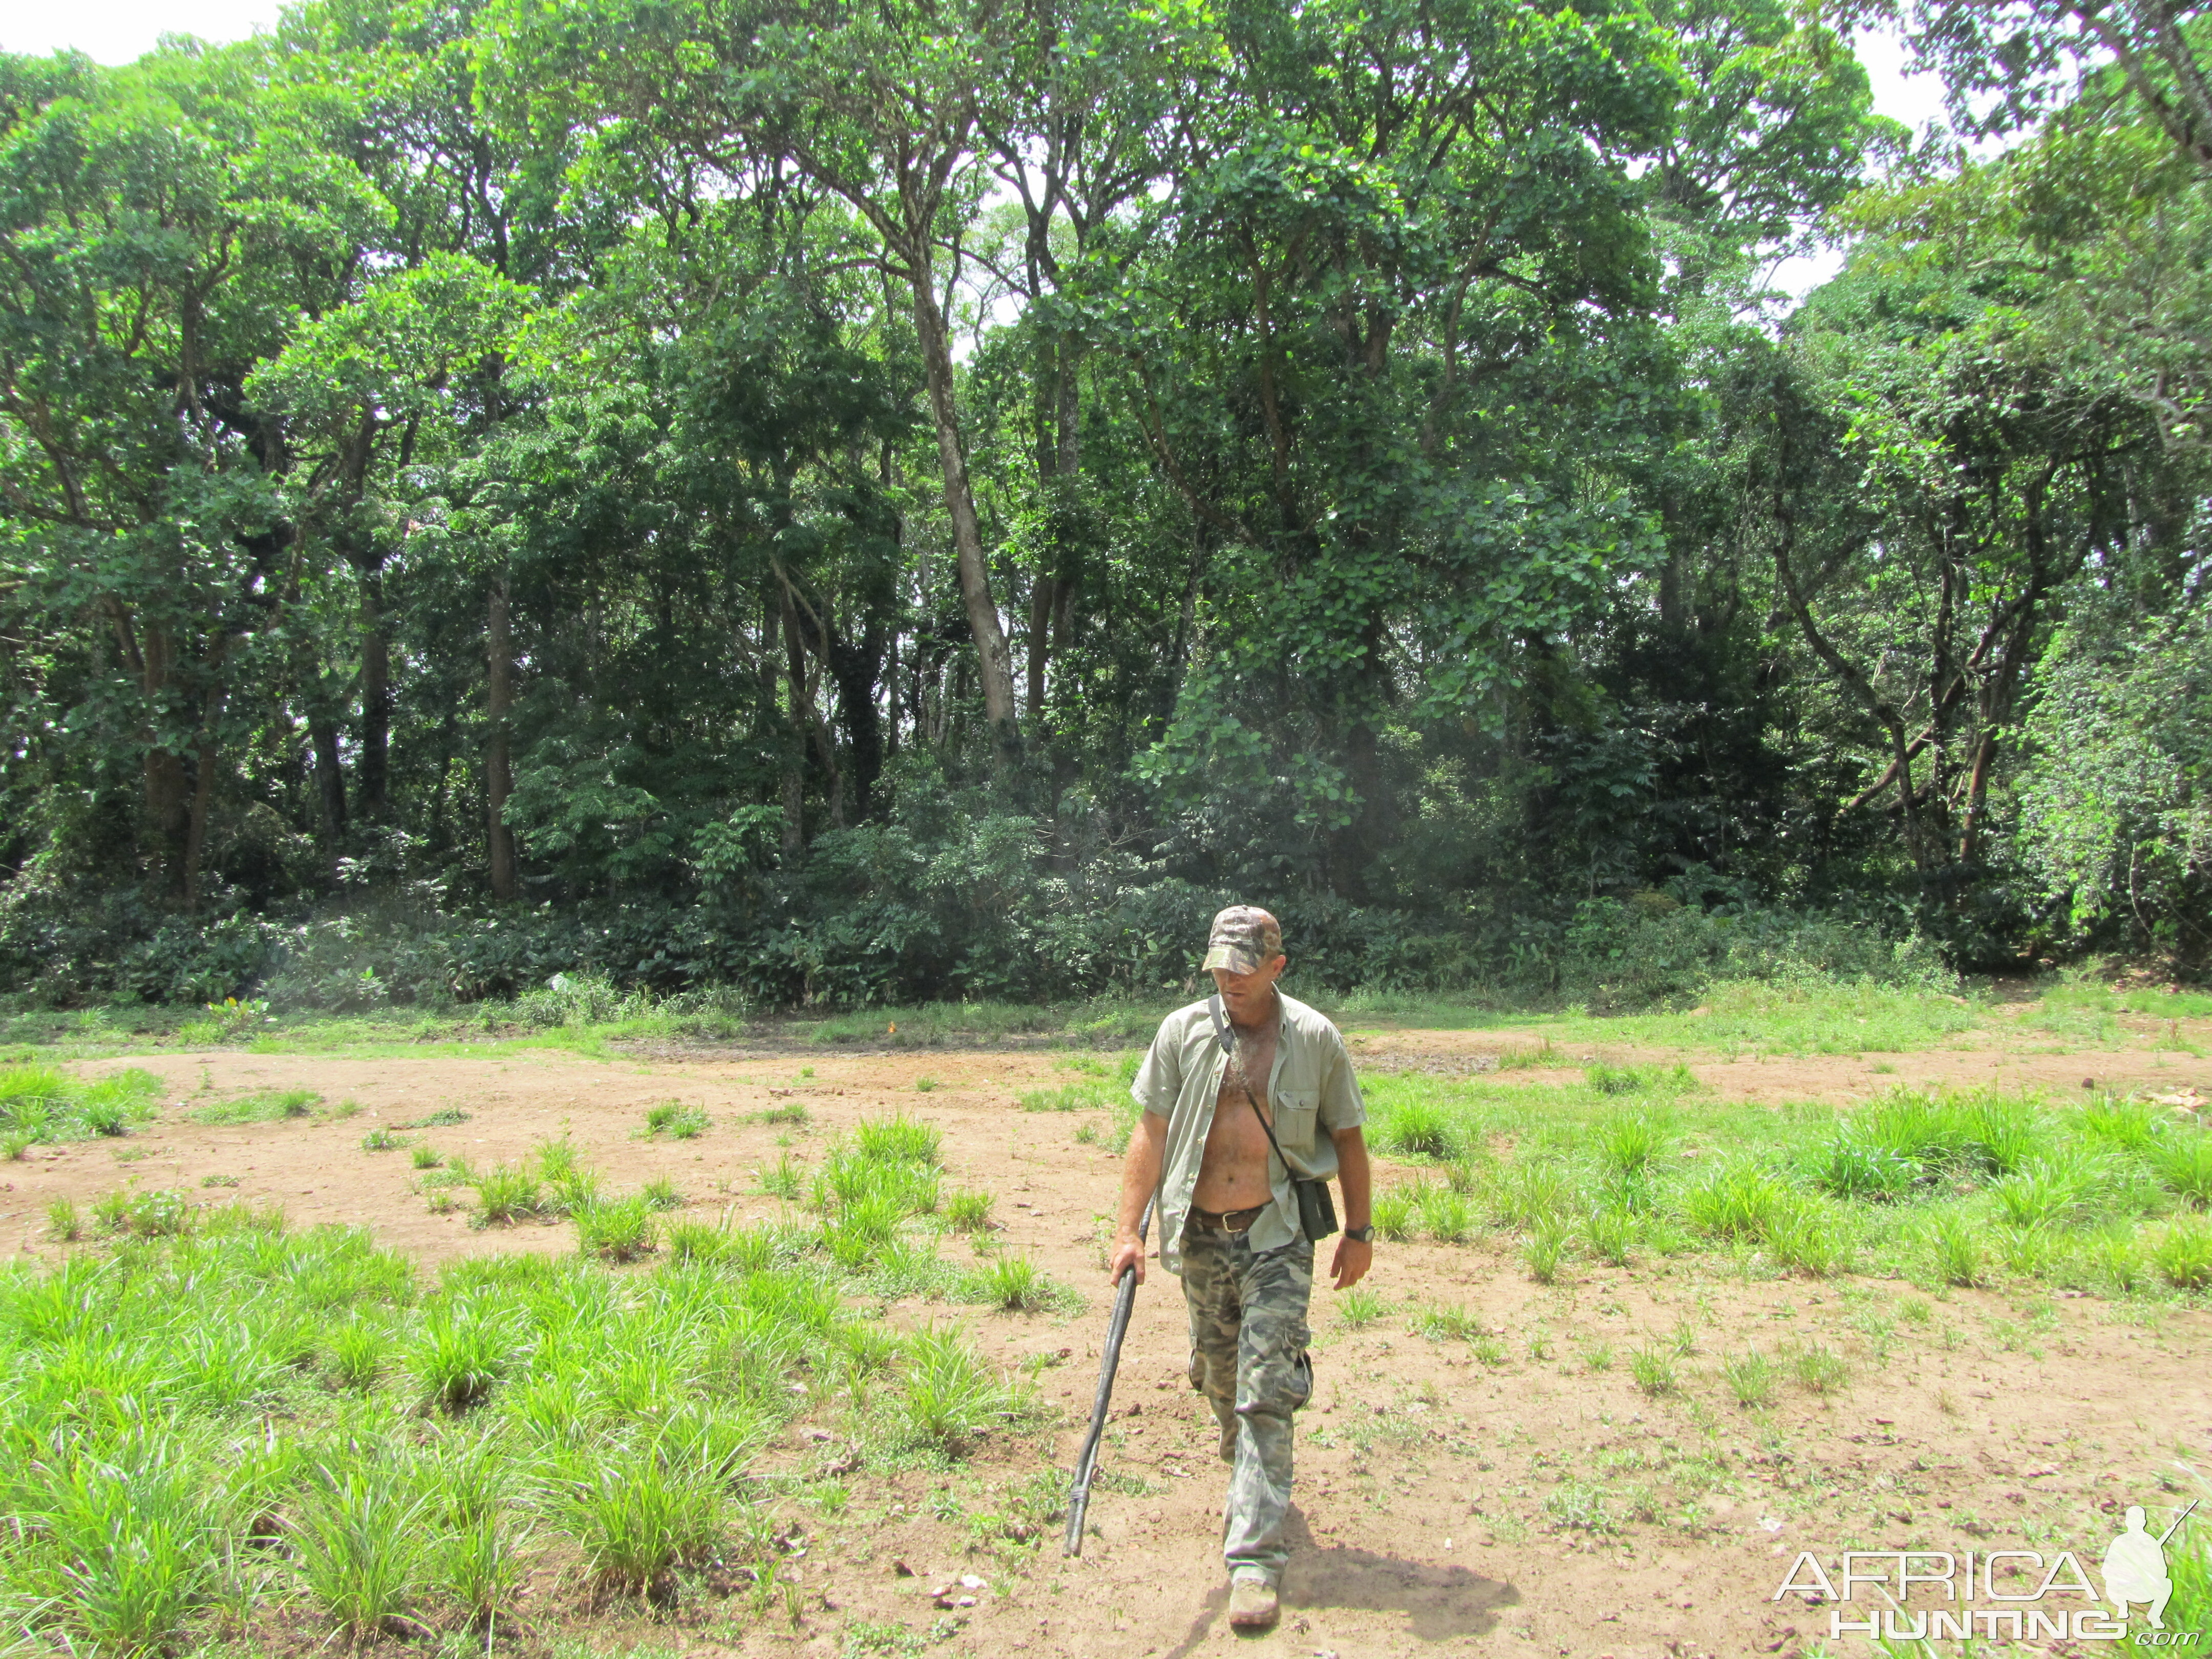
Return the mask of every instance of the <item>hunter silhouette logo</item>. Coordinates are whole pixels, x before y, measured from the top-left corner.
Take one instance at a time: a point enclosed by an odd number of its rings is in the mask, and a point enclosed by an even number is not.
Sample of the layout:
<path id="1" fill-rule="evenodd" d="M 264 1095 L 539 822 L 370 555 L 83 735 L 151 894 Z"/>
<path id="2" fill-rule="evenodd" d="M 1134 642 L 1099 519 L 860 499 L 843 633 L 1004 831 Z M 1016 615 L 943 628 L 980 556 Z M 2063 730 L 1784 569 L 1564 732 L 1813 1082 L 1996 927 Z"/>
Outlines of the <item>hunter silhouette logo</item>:
<path id="1" fill-rule="evenodd" d="M 2126 1620 L 2131 1602 L 2147 1607 L 2149 1624 L 2154 1630 L 2164 1630 L 2163 1613 L 2174 1589 L 2166 1567 L 2164 1547 L 2198 1506 L 2193 1500 L 2159 1538 L 2153 1539 L 2146 1526 L 2146 1510 L 2141 1506 L 2130 1506 L 2125 1512 L 2125 1528 L 2107 1549 L 2101 1566 L 2108 1601 L 2114 1605 L 2121 1620 Z"/>
<path id="2" fill-rule="evenodd" d="M 2142 1608 L 2148 1628 L 2133 1637 L 2135 1645 L 2196 1647 L 2205 1632 L 2167 1632 L 2163 1617 L 2175 1588 L 2166 1565 L 2166 1547 L 2198 1507 L 2192 1501 L 2157 1535 L 2149 1532 L 2145 1507 L 2132 1504 L 2124 1512 L 2124 1527 L 2102 1558 L 2103 1597 L 2074 1552 L 2002 1549 L 1958 1553 L 1931 1549 L 1844 1552 L 1831 1567 L 1812 1551 L 1801 1552 L 1770 1600 L 1793 1595 L 1828 1609 L 1831 1640 L 1859 1634 L 1873 1644 L 1938 1640 L 2034 1641 L 2045 1638 L 2093 1642 L 2128 1642 L 2130 1609 Z M 1907 1605 L 1917 1592 L 1923 1606 Z"/>

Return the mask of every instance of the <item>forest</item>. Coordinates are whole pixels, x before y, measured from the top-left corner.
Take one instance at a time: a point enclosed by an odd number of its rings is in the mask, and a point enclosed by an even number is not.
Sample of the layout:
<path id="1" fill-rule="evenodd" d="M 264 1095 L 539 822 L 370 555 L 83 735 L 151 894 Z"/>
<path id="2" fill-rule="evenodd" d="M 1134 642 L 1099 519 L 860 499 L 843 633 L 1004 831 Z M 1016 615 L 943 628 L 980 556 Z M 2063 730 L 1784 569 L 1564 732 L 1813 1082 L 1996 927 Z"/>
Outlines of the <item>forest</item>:
<path id="1" fill-rule="evenodd" d="M 1482 989 L 1608 1006 L 1685 997 L 1717 971 L 1918 981 L 2123 957 L 2182 979 L 2212 969 L 2212 21 L 2189 0 L 1865 0 L 1831 11 L 1765 0 L 309 0 L 247 42 L 172 41 L 134 65 L 0 56 L 0 984 L 20 1006 L 268 1000 L 329 1010 L 511 998 L 567 974 L 774 1008 L 1154 994 L 1186 980 L 1218 904 L 1272 904 L 1304 985 Z M 1875 113 L 1854 39 L 1893 30 L 1948 89 L 1950 130 L 1915 134 Z M 1838 270 L 1798 301 L 1772 286 L 1778 260 L 1839 248 Z"/>

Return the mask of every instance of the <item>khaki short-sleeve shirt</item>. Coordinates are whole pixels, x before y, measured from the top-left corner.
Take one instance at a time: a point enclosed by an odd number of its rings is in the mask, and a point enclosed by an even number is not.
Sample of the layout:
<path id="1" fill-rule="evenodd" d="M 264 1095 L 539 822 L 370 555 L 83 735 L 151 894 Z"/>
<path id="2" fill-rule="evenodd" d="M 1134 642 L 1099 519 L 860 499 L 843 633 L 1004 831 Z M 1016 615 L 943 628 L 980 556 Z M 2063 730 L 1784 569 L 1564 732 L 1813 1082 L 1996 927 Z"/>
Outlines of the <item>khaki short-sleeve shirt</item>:
<path id="1" fill-rule="evenodd" d="M 1249 1242 L 1255 1250 L 1278 1249 L 1300 1237 L 1298 1211 L 1290 1177 L 1334 1179 L 1339 1168 L 1334 1132 L 1364 1123 L 1364 1108 L 1341 1035 L 1325 1016 L 1279 991 L 1279 1032 L 1264 1097 L 1272 1106 L 1274 1132 L 1290 1172 L 1269 1158 L 1273 1204 L 1250 1225 Z M 1132 1095 L 1145 1111 L 1167 1120 L 1157 1237 L 1159 1258 L 1168 1271 L 1181 1273 L 1180 1239 L 1197 1180 L 1228 1058 L 1216 1039 L 1207 1000 L 1170 1013 L 1163 1023 L 1132 1086 Z M 1249 1110 L 1238 1096 L 1236 1109 Z"/>

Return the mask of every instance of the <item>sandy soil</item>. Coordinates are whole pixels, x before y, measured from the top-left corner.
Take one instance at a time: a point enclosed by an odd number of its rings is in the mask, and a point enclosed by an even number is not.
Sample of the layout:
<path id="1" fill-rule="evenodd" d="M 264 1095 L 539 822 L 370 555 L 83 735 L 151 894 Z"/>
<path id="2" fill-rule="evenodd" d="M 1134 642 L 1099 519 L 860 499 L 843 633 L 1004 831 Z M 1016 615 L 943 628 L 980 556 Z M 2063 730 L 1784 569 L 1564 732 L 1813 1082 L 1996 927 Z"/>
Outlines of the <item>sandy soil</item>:
<path id="1" fill-rule="evenodd" d="M 690 1653 L 836 1654 L 853 1620 L 949 1632 L 929 1652 L 1095 1656 L 1493 1654 L 1651 1658 L 1799 1652 L 1827 1636 L 1827 1610 L 1771 1597 L 1799 1550 L 2074 1548 L 2094 1570 L 2126 1503 L 2166 1504 L 2177 1459 L 2212 1474 L 2212 1315 L 2139 1313 L 2089 1297 L 1950 1293 L 1924 1326 L 1895 1322 L 1885 1360 L 1872 1346 L 1911 1289 L 1893 1282 L 1749 1282 L 1696 1262 L 1573 1273 L 1540 1288 L 1496 1247 L 1382 1246 L 1370 1285 L 1395 1312 L 1356 1330 L 1316 1291 L 1317 1398 L 1302 1421 L 1293 1559 L 1279 1629 L 1254 1638 L 1230 1632 L 1217 1547 L 1222 1479 L 1209 1419 L 1183 1382 L 1180 1297 L 1158 1272 L 1139 1296 L 1102 1469 L 1146 1482 L 1144 1496 L 1101 1489 L 1084 1558 L 1064 1562 L 1054 1539 L 1016 1557 L 970 1553 L 965 1532 L 931 1514 L 931 1491 L 1027 1477 L 1036 1452 L 1003 1447 L 957 1478 L 860 1476 L 845 1516 L 807 1521 L 805 1626 L 726 1622 L 724 1611 L 601 1631 L 609 1651 L 638 1641 Z M 167 1054 L 138 1060 L 168 1085 L 160 1120 L 129 1141 L 44 1148 L 0 1172 L 0 1244 L 42 1254 L 45 1205 L 64 1194 L 84 1203 L 126 1182 L 199 1192 L 208 1176 L 237 1180 L 204 1196 L 280 1202 L 295 1224 L 356 1223 L 428 1264 L 485 1251 L 573 1249 L 567 1224 L 483 1231 L 428 1212 L 405 1152 L 362 1151 L 363 1132 L 457 1108 L 468 1122 L 413 1133 L 477 1164 L 514 1160 L 564 1130 L 617 1191 L 665 1173 L 700 1207 L 772 1215 L 750 1172 L 787 1152 L 810 1162 L 852 1121 L 898 1107 L 939 1124 L 952 1180 L 995 1192 L 1003 1245 L 1028 1250 L 1088 1299 L 1079 1315 L 962 1313 L 1003 1363 L 1043 1356 L 1045 1395 L 1064 1413 L 1052 1450 L 1066 1468 L 1087 1414 L 1107 1302 L 1097 1244 L 1116 1160 L 1074 1138 L 1088 1115 L 1022 1114 L 1017 1091 L 1068 1080 L 1049 1053 L 585 1059 L 505 1050 L 481 1059 Z M 2212 1067 L 2179 1054 L 2044 1055 L 1969 1049 L 1888 1057 L 1889 1073 L 1860 1060 L 1696 1062 L 1698 1074 L 1728 1095 L 1840 1099 L 1895 1083 L 1972 1075 L 2078 1086 L 2084 1073 L 2204 1088 Z M 1824 1397 L 1786 1382 L 1763 1418 L 1736 1409 L 1717 1376 L 1722 1354 L 1820 1341 L 1846 1356 L 1850 1382 Z M 346 1120 L 211 1128 L 189 1120 L 195 1103 L 264 1088 L 308 1088 L 362 1109 Z M 1681 1328 L 1695 1338 L 1679 1393 L 1653 1400 L 1633 1386 L 1627 1352 Z M 1365 1037 L 1368 1061 L 1498 1053 L 1501 1035 L 1393 1032 Z M 1469 1306 L 1504 1349 L 1486 1365 L 1467 1343 L 1413 1334 L 1407 1310 Z M 637 1139 L 646 1107 L 674 1097 L 706 1108 L 714 1127 L 691 1142 Z M 1557 1511 L 1592 1490 L 1624 1521 L 1611 1534 L 1559 1525 Z M 929 1593 L 964 1572 L 986 1579 L 973 1608 L 939 1609 Z M 750 1115 L 796 1100 L 808 1107 L 808 1126 L 763 1125 Z M 784 1457 L 829 1458 L 797 1425 Z M 945 1310 L 908 1306 L 894 1316 L 914 1323 Z"/>

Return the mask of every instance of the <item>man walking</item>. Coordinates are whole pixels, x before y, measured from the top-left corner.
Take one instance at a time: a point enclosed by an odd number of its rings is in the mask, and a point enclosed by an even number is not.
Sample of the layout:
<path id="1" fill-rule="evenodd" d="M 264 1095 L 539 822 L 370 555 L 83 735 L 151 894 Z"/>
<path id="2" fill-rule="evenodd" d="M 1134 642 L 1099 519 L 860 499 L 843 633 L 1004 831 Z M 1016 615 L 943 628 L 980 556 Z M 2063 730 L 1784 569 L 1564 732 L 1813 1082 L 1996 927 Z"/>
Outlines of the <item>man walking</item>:
<path id="1" fill-rule="evenodd" d="M 1190 1380 L 1210 1402 L 1221 1429 L 1221 1457 L 1233 1466 L 1224 1516 L 1224 1553 L 1231 1583 L 1230 1624 L 1252 1629 L 1273 1624 L 1287 1549 L 1282 1537 L 1292 1480 L 1292 1413 L 1312 1392 L 1307 1316 L 1317 1239 L 1331 1224 L 1295 1184 L 1342 1177 L 1346 1225 L 1331 1264 L 1336 1290 L 1350 1288 L 1370 1267 L 1370 1169 L 1363 1137 L 1364 1106 L 1340 1035 L 1327 1018 L 1276 988 L 1286 963 L 1277 919 L 1255 907 L 1231 907 L 1214 918 L 1206 960 L 1219 993 L 1164 1019 L 1131 1091 L 1144 1110 L 1126 1161 L 1109 1281 L 1133 1267 L 1142 1282 L 1145 1251 L 1139 1231 L 1146 1200 L 1157 1192 L 1162 1265 L 1182 1278 L 1190 1322 Z"/>

